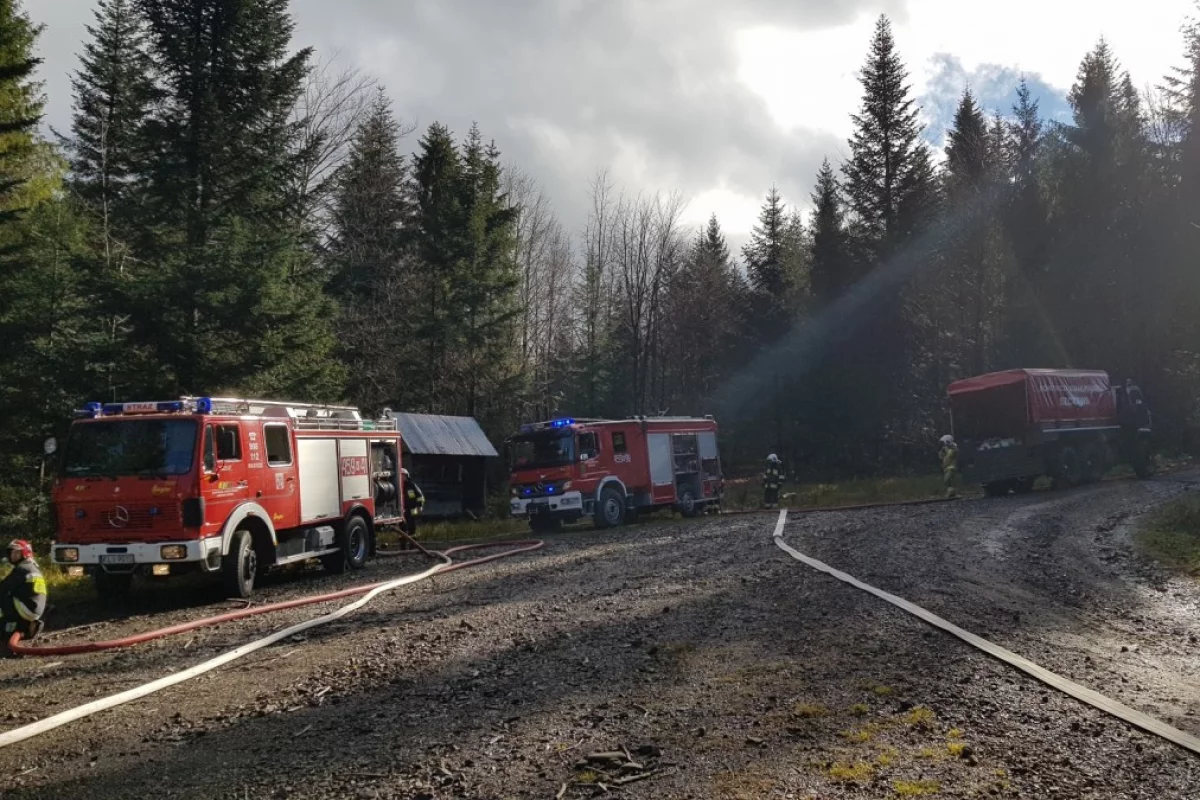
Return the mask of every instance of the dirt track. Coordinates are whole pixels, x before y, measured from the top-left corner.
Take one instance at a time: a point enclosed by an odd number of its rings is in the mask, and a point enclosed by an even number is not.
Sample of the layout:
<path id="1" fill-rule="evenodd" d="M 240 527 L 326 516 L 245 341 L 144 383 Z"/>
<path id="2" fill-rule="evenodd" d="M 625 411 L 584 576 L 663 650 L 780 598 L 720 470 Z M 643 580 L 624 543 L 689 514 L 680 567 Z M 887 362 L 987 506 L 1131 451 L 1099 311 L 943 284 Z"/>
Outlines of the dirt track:
<path id="1" fill-rule="evenodd" d="M 863 593 L 806 569 L 771 544 L 772 516 L 752 515 L 688 523 L 648 523 L 606 534 L 590 532 L 554 538 L 544 550 L 399 590 L 305 640 L 267 649 L 199 679 L 0 751 L 4 798 L 474 798 L 618 796 L 651 798 L 886 797 L 935 791 L 942 797 L 1200 798 L 1200 760 L 1062 696 Z M 1200 735 L 1200 693 L 1197 680 L 1200 591 L 1135 559 L 1129 529 L 1139 514 L 1186 490 L 1188 475 L 1047 494 L 930 506 L 792 516 L 786 530 L 788 543 L 1073 679 Z M 319 606 L 243 621 L 114 653 L 0 663 L 1 723 L 9 728 L 161 676 L 333 607 Z M 156 600 L 155 612 L 80 634 L 105 638 L 217 612 L 226 606 L 185 607 L 196 595 L 183 592 Z M 256 600 L 265 602 L 344 585 L 345 580 L 304 576 L 276 582 Z M 372 581 L 424 567 L 424 560 L 377 560 L 360 580 Z M 604 750 L 621 756 L 581 763 Z"/>

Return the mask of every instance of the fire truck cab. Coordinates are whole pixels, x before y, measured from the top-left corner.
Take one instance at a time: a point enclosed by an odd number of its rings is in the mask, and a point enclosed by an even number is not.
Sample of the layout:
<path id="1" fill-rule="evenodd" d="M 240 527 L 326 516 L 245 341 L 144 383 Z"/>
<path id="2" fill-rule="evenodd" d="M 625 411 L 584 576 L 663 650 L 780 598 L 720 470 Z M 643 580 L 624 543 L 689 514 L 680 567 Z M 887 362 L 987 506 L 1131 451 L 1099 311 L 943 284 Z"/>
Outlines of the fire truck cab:
<path id="1" fill-rule="evenodd" d="M 185 397 L 173 402 L 89 403 L 73 421 L 51 491 L 56 529 L 52 560 L 74 574 L 91 574 L 102 597 L 127 593 L 135 574 L 163 577 L 196 572 L 218 575 L 231 596 L 249 597 L 258 575 L 268 569 L 317 557 L 330 572 L 361 568 L 374 551 L 377 528 L 402 522 L 401 437 L 388 409 L 379 420 L 366 420 L 355 407 L 227 398 Z"/>
<path id="2" fill-rule="evenodd" d="M 598 528 L 615 527 L 643 512 L 672 507 L 687 517 L 718 508 L 724 488 L 717 442 L 717 423 L 711 418 L 637 418 L 622 420 L 591 420 L 559 419 L 523 425 L 520 433 L 507 441 L 510 460 L 510 509 L 513 516 L 527 518 L 533 531 L 552 531 L 564 524 L 590 515 Z"/>

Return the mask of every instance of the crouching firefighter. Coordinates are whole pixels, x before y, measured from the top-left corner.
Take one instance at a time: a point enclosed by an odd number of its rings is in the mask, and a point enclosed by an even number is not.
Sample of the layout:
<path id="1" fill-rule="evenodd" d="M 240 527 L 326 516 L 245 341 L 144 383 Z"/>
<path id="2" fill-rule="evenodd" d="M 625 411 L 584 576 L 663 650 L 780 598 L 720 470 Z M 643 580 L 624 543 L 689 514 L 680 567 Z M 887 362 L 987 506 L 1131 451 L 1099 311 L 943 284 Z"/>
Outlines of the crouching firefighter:
<path id="1" fill-rule="evenodd" d="M 32 641 L 43 628 L 42 617 L 45 611 L 47 599 L 46 582 L 34 558 L 32 545 L 27 540 L 13 540 L 8 547 L 7 558 L 12 565 L 12 570 L 0 582 L 0 621 L 3 625 L 5 647 L 13 633 L 20 632 L 23 639 Z"/>
<path id="2" fill-rule="evenodd" d="M 402 467 L 401 472 L 405 489 L 405 500 L 403 513 L 405 532 L 411 537 L 415 538 L 417 527 L 417 519 L 425 506 L 425 497 L 421 489 L 411 478 L 407 469 Z"/>
<path id="3" fill-rule="evenodd" d="M 959 479 L 958 464 L 958 448 L 952 436 L 947 434 L 941 437 L 940 441 L 941 447 L 939 453 L 943 474 L 944 484 L 946 488 L 947 498 L 956 496 Z"/>
<path id="4" fill-rule="evenodd" d="M 764 508 L 775 508 L 778 504 L 782 478 L 779 457 L 773 453 L 768 456 L 766 469 L 763 480 L 764 494 Z"/>

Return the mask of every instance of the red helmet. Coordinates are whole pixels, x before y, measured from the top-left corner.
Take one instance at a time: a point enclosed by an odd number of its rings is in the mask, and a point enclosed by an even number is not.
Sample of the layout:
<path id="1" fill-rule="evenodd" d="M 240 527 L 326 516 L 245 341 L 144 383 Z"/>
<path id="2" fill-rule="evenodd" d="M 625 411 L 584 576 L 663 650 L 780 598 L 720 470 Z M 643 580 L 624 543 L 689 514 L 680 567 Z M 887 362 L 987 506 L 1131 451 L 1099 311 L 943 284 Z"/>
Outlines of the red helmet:
<path id="1" fill-rule="evenodd" d="M 10 553 L 15 550 L 21 553 L 22 560 L 27 559 L 32 559 L 34 555 L 32 546 L 30 541 L 17 539 L 10 542 L 8 549 Z"/>

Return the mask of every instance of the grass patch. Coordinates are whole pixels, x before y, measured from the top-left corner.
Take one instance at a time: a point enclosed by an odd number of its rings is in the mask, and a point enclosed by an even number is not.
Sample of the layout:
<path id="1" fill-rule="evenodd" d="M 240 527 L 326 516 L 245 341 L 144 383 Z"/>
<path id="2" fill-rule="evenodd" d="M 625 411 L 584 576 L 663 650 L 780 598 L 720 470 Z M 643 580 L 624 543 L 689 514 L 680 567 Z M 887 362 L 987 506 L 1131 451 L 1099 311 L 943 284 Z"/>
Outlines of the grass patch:
<path id="1" fill-rule="evenodd" d="M 903 718 L 903 722 L 909 726 L 918 727 L 925 729 L 931 728 L 936 718 L 935 714 L 929 709 L 922 706 L 918 706 L 909 711 Z"/>
<path id="2" fill-rule="evenodd" d="M 927 475 L 854 479 L 845 481 L 801 484 L 785 483 L 781 489 L 780 505 L 795 508 L 811 508 L 926 499 L 943 496 L 945 492 L 940 473 Z M 730 509 L 761 508 L 763 495 L 760 477 L 727 481 L 723 506 Z"/>
<path id="3" fill-rule="evenodd" d="M 878 686 L 869 687 L 874 694 L 880 697 L 885 697 L 894 695 L 895 691 L 892 687 L 880 685 Z"/>
<path id="4" fill-rule="evenodd" d="M 924 796 L 934 794 L 940 791 L 940 783 L 930 780 L 917 780 L 915 781 L 897 781 L 892 785 L 897 795 L 903 797 L 909 797 Z"/>
<path id="5" fill-rule="evenodd" d="M 860 716 L 858 717 L 866 716 L 869 712 L 869 706 L 865 703 L 857 703 L 849 708 L 849 713 L 855 716 Z"/>
<path id="6" fill-rule="evenodd" d="M 1192 494 L 1167 505 L 1151 516 L 1136 536 L 1138 544 L 1158 561 L 1195 577 L 1200 577 L 1200 495 Z"/>
<path id="7" fill-rule="evenodd" d="M 860 783 L 869 781 L 874 773 L 874 767 L 868 763 L 860 761 L 852 764 L 841 762 L 836 762 L 829 766 L 827 773 L 831 779 L 841 782 L 848 782 Z"/>
<path id="8" fill-rule="evenodd" d="M 958 758 L 962 757 L 966 747 L 965 743 L 959 742 L 951 742 L 947 744 L 947 752 L 952 756 Z"/>
<path id="9" fill-rule="evenodd" d="M 830 713 L 829 709 L 822 705 L 817 704 L 799 703 L 793 706 L 792 712 L 794 716 L 805 719 L 810 719 L 828 716 Z"/>
<path id="10" fill-rule="evenodd" d="M 872 741 L 879 727 L 873 724 L 869 724 L 858 730 L 849 730 L 841 731 L 839 735 L 851 742 L 859 744 L 864 744 Z"/>

